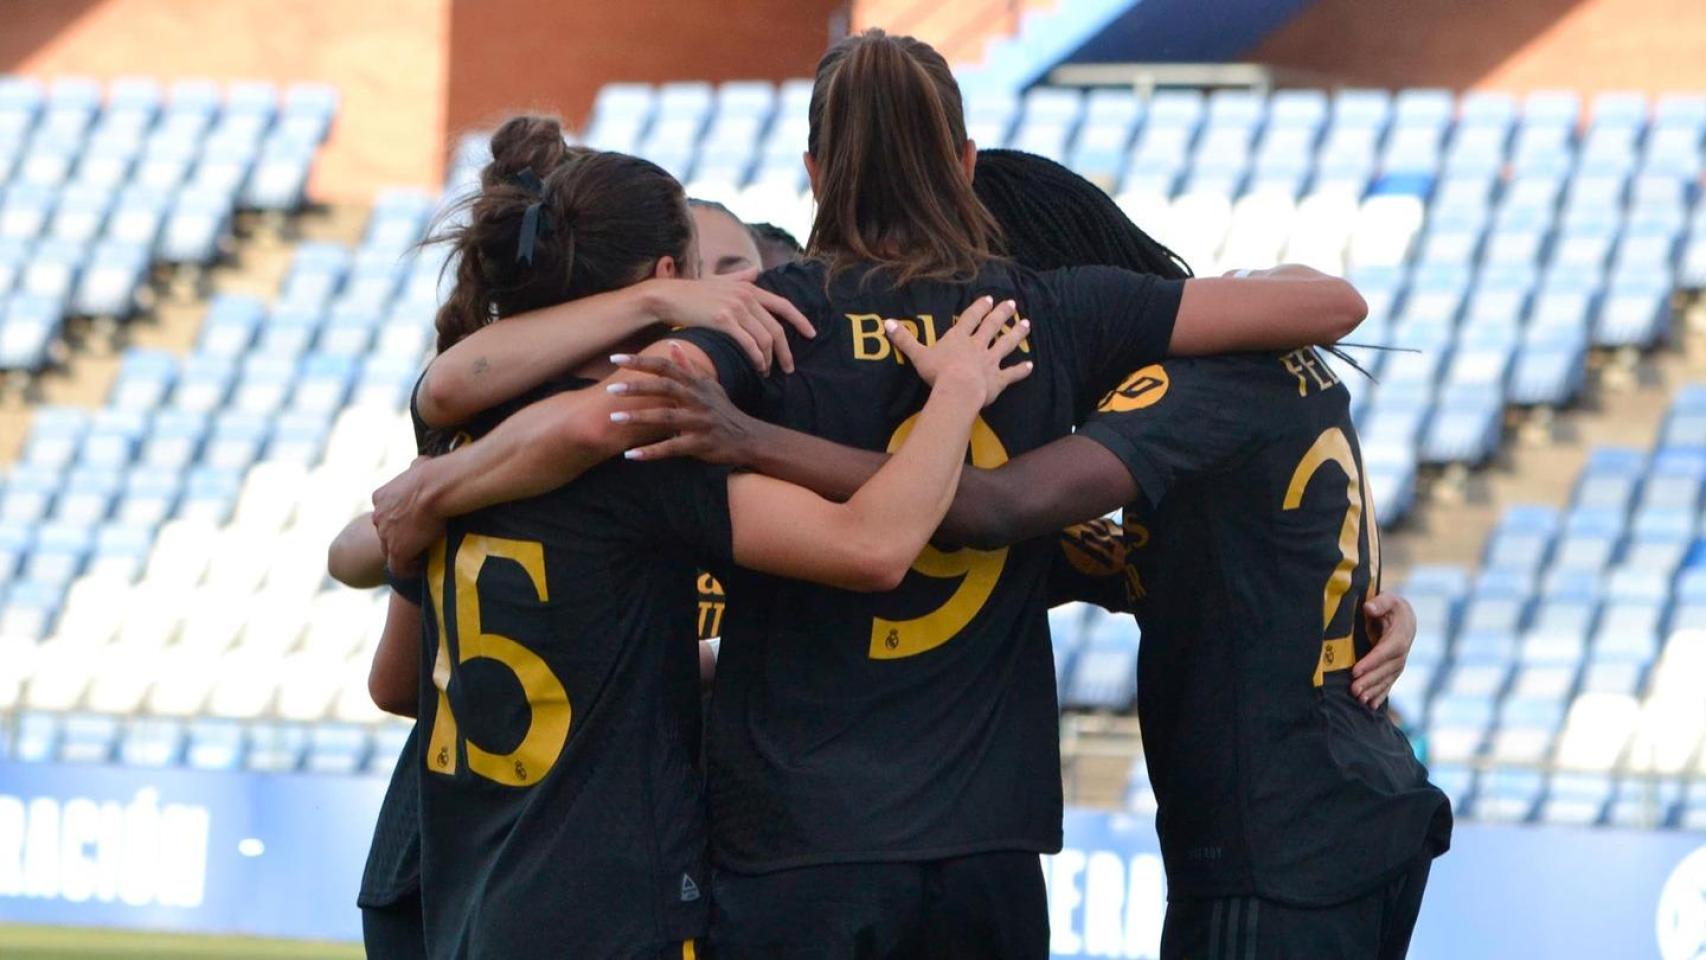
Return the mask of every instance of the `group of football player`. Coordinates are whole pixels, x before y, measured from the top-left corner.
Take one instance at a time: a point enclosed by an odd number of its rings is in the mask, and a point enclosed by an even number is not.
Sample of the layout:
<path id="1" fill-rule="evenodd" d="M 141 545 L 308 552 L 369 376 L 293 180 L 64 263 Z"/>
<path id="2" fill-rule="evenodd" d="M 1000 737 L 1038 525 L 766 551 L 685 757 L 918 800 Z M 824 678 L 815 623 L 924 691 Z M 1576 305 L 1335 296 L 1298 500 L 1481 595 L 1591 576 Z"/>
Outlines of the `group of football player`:
<path id="1" fill-rule="evenodd" d="M 555 119 L 518 115 L 497 130 L 477 189 L 439 228 L 454 282 L 437 318 L 438 352 L 412 393 L 419 458 L 331 548 L 335 577 L 392 591 L 369 686 L 381 708 L 417 719 L 382 808 L 361 895 L 369 957 L 1045 958 L 1050 947 L 1042 855 L 1061 849 L 1063 801 L 1050 607 L 1084 601 L 1134 616 L 1142 632 L 1136 698 L 1169 889 L 1160 955 L 1170 958 L 1400 958 L 1406 953 L 1432 859 L 1448 849 L 1452 813 L 1384 706 L 1415 632 L 1409 605 L 1380 591 L 1380 534 L 1343 382 L 1356 365 L 1331 349 L 1367 312 L 1349 283 L 1298 265 L 1201 278 L 1126 217 L 1102 189 L 1040 156 L 975 148 L 948 64 L 924 42 L 871 30 L 835 45 L 818 64 L 803 155 L 817 209 L 804 250 L 775 228 L 751 229 L 644 159 L 568 145 Z"/>

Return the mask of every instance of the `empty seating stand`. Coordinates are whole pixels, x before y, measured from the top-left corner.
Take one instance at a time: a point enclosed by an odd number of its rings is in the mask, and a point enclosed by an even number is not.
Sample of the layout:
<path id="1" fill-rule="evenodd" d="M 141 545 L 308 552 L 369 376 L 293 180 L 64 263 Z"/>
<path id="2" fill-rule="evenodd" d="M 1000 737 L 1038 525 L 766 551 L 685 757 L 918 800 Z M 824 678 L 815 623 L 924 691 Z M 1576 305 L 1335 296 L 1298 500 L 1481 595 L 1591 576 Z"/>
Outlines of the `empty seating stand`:
<path id="1" fill-rule="evenodd" d="M 28 77 L 0 76 L 0 370 L 30 375 L 58 361 L 63 325 L 72 316 L 124 321 L 145 306 L 152 265 L 208 266 L 225 253 L 238 209 L 287 214 L 301 208 L 315 156 L 335 117 L 339 97 L 331 88 L 304 84 L 282 90 L 265 83 L 237 83 L 223 88 L 207 81 L 183 81 L 167 86 L 147 78 L 118 79 L 104 87 L 85 78 L 63 77 L 46 82 Z"/>

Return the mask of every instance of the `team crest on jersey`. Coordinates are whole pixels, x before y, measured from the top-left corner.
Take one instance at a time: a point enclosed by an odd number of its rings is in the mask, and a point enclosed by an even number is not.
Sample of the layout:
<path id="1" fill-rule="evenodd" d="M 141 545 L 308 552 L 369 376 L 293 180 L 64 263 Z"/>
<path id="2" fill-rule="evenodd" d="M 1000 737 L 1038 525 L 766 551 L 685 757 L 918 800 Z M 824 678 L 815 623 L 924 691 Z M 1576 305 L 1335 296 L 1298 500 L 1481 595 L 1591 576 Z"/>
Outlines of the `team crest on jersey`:
<path id="1" fill-rule="evenodd" d="M 1114 390 L 1105 396 L 1097 408 L 1104 412 L 1124 412 L 1147 408 L 1160 401 L 1165 395 L 1170 385 L 1170 379 L 1165 369 L 1160 364 L 1153 364 L 1133 372 Z"/>
<path id="2" fill-rule="evenodd" d="M 1063 531 L 1061 542 L 1063 552 L 1070 565 L 1081 574 L 1094 577 L 1110 576 L 1119 572 L 1126 562 L 1126 543 L 1120 531 L 1110 519 L 1102 518 L 1073 526 Z"/>

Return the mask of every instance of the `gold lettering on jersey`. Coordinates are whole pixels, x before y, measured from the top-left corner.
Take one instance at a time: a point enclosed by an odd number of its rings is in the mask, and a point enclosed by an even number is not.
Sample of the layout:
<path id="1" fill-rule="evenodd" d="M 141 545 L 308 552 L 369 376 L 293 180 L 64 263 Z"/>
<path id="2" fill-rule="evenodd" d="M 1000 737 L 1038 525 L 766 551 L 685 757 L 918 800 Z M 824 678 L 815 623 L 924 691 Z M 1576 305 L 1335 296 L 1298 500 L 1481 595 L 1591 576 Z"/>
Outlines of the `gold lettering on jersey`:
<path id="1" fill-rule="evenodd" d="M 721 622 L 725 608 L 724 591 L 720 583 L 709 573 L 700 573 L 697 579 L 697 592 L 699 597 L 697 627 L 699 639 L 704 640 L 719 637 L 721 633 Z"/>
<path id="2" fill-rule="evenodd" d="M 957 315 L 947 324 L 940 325 L 933 314 L 921 314 L 916 317 L 885 318 L 877 314 L 847 314 L 852 340 L 852 359 L 860 361 L 879 361 L 892 360 L 899 364 L 905 365 L 905 356 L 892 347 L 885 330 L 886 321 L 891 319 L 905 327 L 925 347 L 934 345 L 940 332 L 944 332 L 952 322 L 957 322 Z M 1031 353 L 1030 337 L 1026 337 L 1019 345 L 1020 352 Z M 1017 323 L 1019 318 L 1015 317 L 1009 324 Z"/>
<path id="3" fill-rule="evenodd" d="M 465 745 L 469 770 L 497 782 L 519 787 L 534 782 L 555 764 L 566 742 L 572 713 L 564 686 L 538 654 L 507 637 L 483 630 L 477 586 L 479 573 L 489 558 L 507 559 L 519 565 L 529 577 L 539 602 L 549 602 L 541 542 L 470 535 L 460 544 L 455 561 L 457 592 L 458 661 L 463 663 L 478 658 L 492 659 L 508 667 L 519 681 L 531 711 L 530 724 L 520 743 L 509 754 L 490 753 L 469 740 Z"/>
<path id="4" fill-rule="evenodd" d="M 444 627 L 444 582 L 447 542 L 442 538 L 430 549 L 428 563 L 428 585 L 438 630 L 432 678 L 436 692 L 436 706 L 426 760 L 428 768 L 440 774 L 453 774 L 457 771 L 458 727 L 448 699 L 451 670 L 448 640 Z"/>
<path id="5" fill-rule="evenodd" d="M 430 773 L 455 774 L 458 740 L 466 754 L 469 772 L 508 786 L 526 786 L 538 781 L 556 763 L 567 741 L 572 715 L 566 689 L 540 655 L 508 637 L 485 631 L 482 621 L 477 581 L 488 558 L 515 562 L 526 573 L 540 602 L 549 602 L 542 543 L 476 535 L 465 536 L 448 566 L 452 566 L 456 590 L 453 615 L 456 628 L 457 656 L 451 661 L 443 595 L 447 562 L 445 542 L 441 540 L 429 556 L 428 574 L 439 640 L 432 676 L 439 698 L 429 741 L 426 766 Z M 489 752 L 458 735 L 458 726 L 447 694 L 456 666 L 477 658 L 493 659 L 509 669 L 521 687 L 529 708 L 529 725 L 516 749 L 504 754 Z"/>
<path id="6" fill-rule="evenodd" d="M 1280 360 L 1284 367 L 1298 379 L 1299 397 L 1307 397 L 1312 384 L 1319 391 L 1323 391 L 1339 383 L 1340 379 L 1313 348 L 1302 348 L 1283 355 Z"/>
<path id="7" fill-rule="evenodd" d="M 1347 508 L 1341 527 L 1338 542 L 1341 557 L 1331 573 L 1323 592 L 1323 634 L 1329 631 L 1352 584 L 1355 570 L 1360 560 L 1359 546 L 1363 511 L 1362 481 L 1355 454 L 1344 431 L 1338 427 L 1331 427 L 1321 433 L 1294 470 L 1282 506 L 1285 511 L 1298 509 L 1308 485 L 1316 474 L 1329 463 L 1338 465 L 1346 477 Z M 1340 637 L 1324 638 L 1313 681 L 1316 687 L 1323 685 L 1325 673 L 1350 667 L 1354 658 L 1354 616 L 1352 632 Z"/>
<path id="8" fill-rule="evenodd" d="M 1106 395 L 1097 408 L 1104 412 L 1126 412 L 1150 407 L 1161 400 L 1166 394 L 1170 386 L 1170 378 L 1162 365 L 1153 364 L 1131 373 L 1117 388 Z"/>
<path id="9" fill-rule="evenodd" d="M 873 618 L 868 657 L 883 661 L 915 656 L 943 645 L 964 629 L 988 601 L 1004 568 L 1009 548 L 985 551 L 967 548 L 946 552 L 927 545 L 912 567 L 912 571 L 929 578 L 942 579 L 960 578 L 960 583 L 948 600 L 928 614 L 907 620 L 891 620 L 880 617 Z M 971 440 L 971 463 L 979 468 L 995 468 L 1008 461 L 1004 446 L 981 416 L 974 422 Z M 890 453 L 901 447 L 917 420 L 916 414 L 901 424 L 888 443 Z"/>

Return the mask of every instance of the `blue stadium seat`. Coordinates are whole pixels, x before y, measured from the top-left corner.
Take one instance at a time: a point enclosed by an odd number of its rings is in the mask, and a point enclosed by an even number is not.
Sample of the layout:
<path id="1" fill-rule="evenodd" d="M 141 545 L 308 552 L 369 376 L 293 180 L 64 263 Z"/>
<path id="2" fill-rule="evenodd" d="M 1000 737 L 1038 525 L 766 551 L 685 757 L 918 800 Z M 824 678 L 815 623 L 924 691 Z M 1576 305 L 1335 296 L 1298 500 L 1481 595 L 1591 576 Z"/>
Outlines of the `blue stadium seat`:
<path id="1" fill-rule="evenodd" d="M 388 777 L 399 761 L 400 756 L 407 744 L 412 725 L 397 723 L 386 723 L 377 727 L 374 732 L 372 746 L 365 768 L 366 773 Z"/>
<path id="2" fill-rule="evenodd" d="M 128 475 L 115 515 L 120 523 L 157 525 L 171 516 L 176 507 L 183 485 L 184 472 L 182 467 L 157 467 L 144 465 L 133 468 Z"/>
<path id="3" fill-rule="evenodd" d="M 122 467 L 128 465 L 135 456 L 137 448 L 148 427 L 147 414 L 142 410 L 109 408 L 95 412 L 81 446 L 79 460 L 84 465 L 107 467 Z"/>
<path id="4" fill-rule="evenodd" d="M 126 765 L 146 767 L 167 767 L 177 765 L 183 757 L 186 736 L 184 726 L 180 721 L 162 717 L 137 717 L 128 721 L 118 752 L 119 760 Z"/>
<path id="5" fill-rule="evenodd" d="M 1434 699 L 1430 707 L 1427 731 L 1430 758 L 1449 763 L 1468 761 L 1478 756 L 1493 718 L 1493 702 L 1490 698 L 1467 696 L 1439 696 Z"/>
<path id="6" fill-rule="evenodd" d="M 1636 491 L 1646 470 L 1646 454 L 1640 450 L 1621 448 L 1604 447 L 1593 450 L 1577 482 L 1572 501 L 1577 507 L 1610 509 L 1621 515 L 1632 507 Z"/>
<path id="7" fill-rule="evenodd" d="M 266 141 L 240 196 L 244 205 L 258 210 L 285 213 L 295 212 L 304 204 L 307 181 L 314 159 L 314 146 L 287 139 Z"/>
<path id="8" fill-rule="evenodd" d="M 243 361 L 243 371 L 238 380 L 238 395 L 240 404 L 254 364 L 264 361 L 288 366 L 308 350 L 318 336 L 324 315 L 317 307 L 285 303 L 275 306 L 258 329 L 258 340 Z"/>
<path id="9" fill-rule="evenodd" d="M 96 533 L 88 569 L 90 576 L 113 578 L 129 583 L 139 579 L 147 563 L 156 533 L 155 523 L 121 522 L 104 524 Z"/>
<path id="10" fill-rule="evenodd" d="M 1506 398 L 1512 405 L 1525 406 L 1558 407 L 1573 401 L 1583 391 L 1586 381 L 1587 333 L 1579 329 L 1538 324 L 1525 332 L 1512 367 Z"/>
<path id="11" fill-rule="evenodd" d="M 14 758 L 26 762 L 51 762 L 56 760 L 61 739 L 61 718 L 59 714 L 28 711 L 18 715 L 14 753 Z"/>
<path id="12" fill-rule="evenodd" d="M 282 414 L 277 420 L 267 446 L 266 460 L 312 466 L 319 462 L 331 427 L 330 414 L 324 411 L 297 411 Z"/>
<path id="13" fill-rule="evenodd" d="M 65 469 L 73 460 L 88 426 L 89 417 L 87 411 L 73 407 L 39 406 L 35 409 L 23 454 L 23 462 L 35 466 L 52 469 Z"/>
<path id="14" fill-rule="evenodd" d="M 332 774 L 348 774 L 357 772 L 365 762 L 369 751 L 369 739 L 363 730 L 354 726 L 322 724 L 312 728 L 304 766 L 307 771 Z"/>
<path id="15" fill-rule="evenodd" d="M 217 417 L 203 453 L 202 462 L 214 468 L 241 470 L 247 467 L 257 459 L 270 433 L 270 418 L 268 414 L 235 409 L 220 413 Z"/>
<path id="16" fill-rule="evenodd" d="M 1489 745 L 1489 756 L 1494 762 L 1539 765 L 1549 757 L 1556 735 L 1562 725 L 1565 709 L 1562 698 L 1545 698 L 1530 696 L 1513 696 L 1500 704 L 1497 728 Z"/>
<path id="17" fill-rule="evenodd" d="M 138 458 L 141 463 L 151 467 L 176 470 L 185 469 L 195 461 L 208 431 L 209 414 L 204 411 L 160 410 L 155 416 L 148 434 L 141 447 Z"/>
<path id="18" fill-rule="evenodd" d="M 197 188 L 188 188 L 178 194 L 163 224 L 155 253 L 158 258 L 168 263 L 181 264 L 210 265 L 219 257 L 221 244 L 230 229 L 233 211 L 229 196 Z"/>
<path id="19" fill-rule="evenodd" d="M 12 466 L 0 494 L 0 521 L 33 524 L 46 517 L 60 488 L 60 472 L 58 468 L 24 464 Z"/>
<path id="20" fill-rule="evenodd" d="M 257 298 L 242 295 L 218 294 L 210 300 L 207 313 L 202 325 L 198 349 L 200 354 L 227 357 L 240 356 L 248 350 L 266 312 L 266 306 Z"/>
<path id="21" fill-rule="evenodd" d="M 291 407 L 296 410 L 330 415 L 343 407 L 355 378 L 357 367 L 354 351 L 346 354 L 317 354 L 309 356 L 304 362 L 291 399 Z"/>
<path id="22" fill-rule="evenodd" d="M 1506 570 L 1532 577 L 1537 574 L 1545 562 L 1560 525 L 1558 509 L 1543 505 L 1516 505 L 1506 509 L 1497 526 L 1489 536 L 1483 557 L 1483 566 L 1489 569 Z"/>
<path id="23" fill-rule="evenodd" d="M 149 268 L 148 250 L 139 244 L 108 240 L 95 246 L 79 280 L 72 302 L 73 312 L 83 315 L 123 320 L 129 318 L 136 309 L 138 295 L 144 284 Z"/>
<path id="24" fill-rule="evenodd" d="M 67 475 L 51 516 L 57 522 L 88 525 L 99 523 L 109 515 L 118 496 L 124 476 L 117 467 L 93 467 L 83 466 L 72 471 Z"/>
<path id="25" fill-rule="evenodd" d="M 23 572 L 26 579 L 35 583 L 63 588 L 82 572 L 91 552 L 93 538 L 92 531 L 85 523 L 55 523 L 43 524 L 37 531 L 35 545 L 25 563 Z"/>
<path id="26" fill-rule="evenodd" d="M 1554 569 L 1596 572 L 1602 570 L 1611 562 L 1622 543 L 1625 517 L 1621 510 L 1595 507 L 1578 506 L 1567 515 L 1563 533 L 1558 542 L 1553 559 Z"/>
<path id="27" fill-rule="evenodd" d="M 301 726 L 285 724 L 257 724 L 248 729 L 245 765 L 251 770 L 270 772 L 290 772 L 300 768 L 307 745 L 308 735 Z"/>
<path id="28" fill-rule="evenodd" d="M 1061 703 L 1068 708 L 1124 711 L 1131 707 L 1136 695 L 1136 674 L 1139 633 L 1135 621 L 1124 616 L 1107 616 L 1096 619 L 1091 633 L 1079 654 Z"/>
<path id="29" fill-rule="evenodd" d="M 168 208 L 168 196 L 144 186 L 133 186 L 123 190 L 118 196 L 106 222 L 105 234 L 108 239 L 137 244 L 153 249 L 160 236 Z"/>
<path id="30" fill-rule="evenodd" d="M 63 319 L 60 301 L 40 294 L 20 291 L 0 299 L 0 370 L 40 371 L 50 362 L 50 350 L 60 331 Z"/>
<path id="31" fill-rule="evenodd" d="M 184 759 L 191 768 L 209 770 L 233 770 L 239 767 L 245 755 L 243 729 L 237 724 L 229 721 L 209 719 L 196 719 L 188 724 L 188 740 Z"/>
<path id="32" fill-rule="evenodd" d="M 1477 466 L 1486 462 L 1497 450 L 1502 434 L 1502 397 L 1498 385 L 1473 385 L 1446 392 L 1438 403 L 1424 436 L 1421 457 L 1422 463 L 1464 463 Z"/>
<path id="33" fill-rule="evenodd" d="M 1540 801 L 1545 787 L 1545 777 L 1539 770 L 1501 767 L 1482 773 L 1475 803 L 1475 816 L 1479 819 L 1497 822 L 1525 822 L 1533 816 Z"/>
<path id="34" fill-rule="evenodd" d="M 60 760 L 73 763 L 106 763 L 112 759 L 120 729 L 118 720 L 114 717 L 96 714 L 70 714 L 63 719 Z"/>
<path id="35" fill-rule="evenodd" d="M 1630 775 L 1625 777 L 1618 782 L 1605 815 L 1605 822 L 1611 826 L 1642 828 L 1666 826 L 1672 822 L 1683 799 L 1682 785 L 1679 781 Z"/>
<path id="36" fill-rule="evenodd" d="M 242 476 L 241 469 L 224 467 L 210 463 L 205 466 L 194 468 L 187 476 L 183 493 L 179 503 L 178 514 L 179 518 L 222 523 L 228 517 L 240 491 Z"/>

